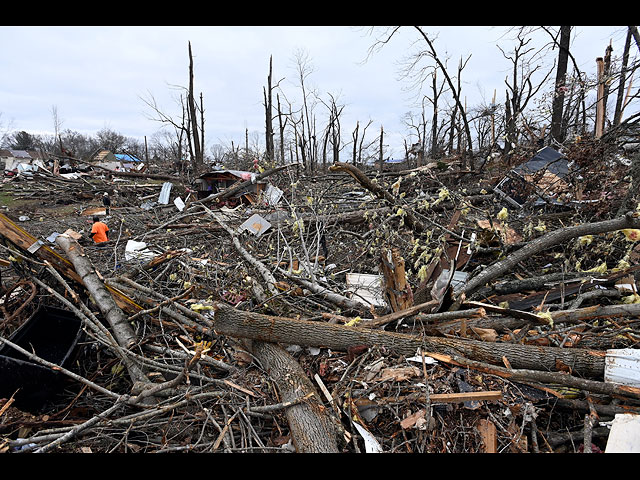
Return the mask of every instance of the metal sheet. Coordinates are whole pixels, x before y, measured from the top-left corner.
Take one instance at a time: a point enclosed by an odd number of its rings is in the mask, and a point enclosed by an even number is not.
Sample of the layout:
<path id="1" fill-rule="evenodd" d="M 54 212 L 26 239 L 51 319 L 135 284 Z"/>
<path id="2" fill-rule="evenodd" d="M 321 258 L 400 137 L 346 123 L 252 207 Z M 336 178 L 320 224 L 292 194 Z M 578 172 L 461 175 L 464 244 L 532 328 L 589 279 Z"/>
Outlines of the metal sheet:
<path id="1" fill-rule="evenodd" d="M 172 187 L 172 183 L 166 181 L 163 185 L 162 189 L 159 196 L 158 203 L 161 204 L 167 205 L 169 202 L 170 192 Z"/>

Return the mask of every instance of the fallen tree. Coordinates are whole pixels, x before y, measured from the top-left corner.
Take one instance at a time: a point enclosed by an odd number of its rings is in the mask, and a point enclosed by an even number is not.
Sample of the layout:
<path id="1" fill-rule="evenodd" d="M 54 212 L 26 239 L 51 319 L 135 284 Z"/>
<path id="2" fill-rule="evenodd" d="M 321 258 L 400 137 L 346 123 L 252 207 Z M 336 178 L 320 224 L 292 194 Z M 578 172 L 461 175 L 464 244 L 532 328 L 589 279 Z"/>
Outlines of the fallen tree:
<path id="1" fill-rule="evenodd" d="M 440 337 L 422 337 L 367 328 L 291 319 L 241 311 L 221 303 L 216 303 L 214 326 L 216 333 L 241 338 L 246 338 L 268 342 L 320 347 L 343 351 L 360 346 L 379 346 L 403 355 L 414 355 L 419 350 L 451 354 L 496 365 L 503 365 L 505 357 L 513 368 L 549 371 L 556 371 L 560 368 L 569 368 L 574 374 L 594 378 L 602 378 L 604 373 L 604 352 L 578 349 L 571 349 L 503 343 L 496 343 Z"/>
<path id="2" fill-rule="evenodd" d="M 56 242 L 63 250 L 72 263 L 83 284 L 91 295 L 95 303 L 111 327 L 114 337 L 120 346 L 128 350 L 136 346 L 138 341 L 126 315 L 117 305 L 111 293 L 107 289 L 81 246 L 71 237 L 63 234 L 56 237 Z M 134 385 L 150 383 L 141 367 L 125 356 L 126 366 Z"/>

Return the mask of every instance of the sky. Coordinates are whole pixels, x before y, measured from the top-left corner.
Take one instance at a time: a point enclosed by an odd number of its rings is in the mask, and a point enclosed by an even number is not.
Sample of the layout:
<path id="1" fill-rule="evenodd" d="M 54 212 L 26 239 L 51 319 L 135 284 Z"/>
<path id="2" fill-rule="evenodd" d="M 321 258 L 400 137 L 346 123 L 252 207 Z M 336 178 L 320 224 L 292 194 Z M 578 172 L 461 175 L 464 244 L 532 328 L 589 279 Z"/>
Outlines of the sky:
<path id="1" fill-rule="evenodd" d="M 266 85 L 270 56 L 273 60 L 273 83 L 279 82 L 285 95 L 299 107 L 298 94 L 300 87 L 296 70 L 295 52 L 304 52 L 312 69 L 305 81 L 306 89 L 314 89 L 325 102 L 332 94 L 344 108 L 341 123 L 343 138 L 350 139 L 357 120 L 362 128 L 371 121 L 366 137 L 373 140 L 384 127 L 388 156 L 398 158 L 403 155 L 403 140 L 408 132 L 404 119 L 406 112 L 419 112 L 415 93 L 406 78 L 402 78 L 402 62 L 417 46 L 424 47 L 413 27 L 403 27 L 398 35 L 373 55 L 367 56 L 374 39 L 367 27 L 333 26 L 0 26 L 0 133 L 9 129 L 37 134 L 54 132 L 53 112 L 55 108 L 62 128 L 88 134 L 107 128 L 129 137 L 149 138 L 163 126 L 152 118 L 155 112 L 142 100 L 153 98 L 162 111 L 174 117 L 180 116 L 177 99 L 181 87 L 188 86 L 188 43 L 191 42 L 194 59 L 194 91 L 203 95 L 205 112 L 205 135 L 207 145 L 244 145 L 245 132 L 264 143 L 263 89 Z M 436 37 L 435 48 L 454 73 L 460 59 L 470 57 L 462 75 L 462 90 L 469 106 L 490 103 L 495 90 L 497 103 L 504 103 L 506 78 L 510 65 L 496 45 L 510 51 L 514 43 L 504 36 L 506 26 L 425 26 L 423 30 Z M 614 56 L 621 55 L 627 27 L 590 26 L 575 28 L 572 50 L 583 70 L 592 75 L 596 68 L 595 58 L 603 55 L 607 45 L 612 42 Z M 326 108 L 320 104 L 315 109 L 320 127 L 326 123 Z M 556 52 L 546 60 L 551 66 Z"/>

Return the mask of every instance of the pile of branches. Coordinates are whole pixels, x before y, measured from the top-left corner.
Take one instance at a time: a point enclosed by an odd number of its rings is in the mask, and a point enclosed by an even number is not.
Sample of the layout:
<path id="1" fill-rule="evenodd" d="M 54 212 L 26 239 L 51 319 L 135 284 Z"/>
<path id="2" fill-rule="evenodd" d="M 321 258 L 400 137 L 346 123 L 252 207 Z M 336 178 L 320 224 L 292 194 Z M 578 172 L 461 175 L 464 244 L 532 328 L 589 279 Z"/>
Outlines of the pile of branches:
<path id="1" fill-rule="evenodd" d="M 636 347 L 640 333 L 636 298 L 615 286 L 623 279 L 634 283 L 637 253 L 634 233 L 640 226 L 636 212 L 607 217 L 600 204 L 553 205 L 513 211 L 492 190 L 493 183 L 470 172 L 426 167 L 382 174 L 337 163 L 323 176 L 297 177 L 293 168 L 278 168 L 262 175 L 285 192 L 277 205 L 255 204 L 231 209 L 220 204 L 234 189 L 190 202 L 178 213 L 173 205 L 140 208 L 141 192 L 120 188 L 107 222 L 112 233 L 105 247 L 65 233 L 30 254 L 28 245 L 55 232 L 87 226 L 80 207 L 73 218 L 20 224 L 13 235 L 5 234 L 1 258 L 11 258 L 5 284 L 0 342 L 20 350 L 9 338 L 12 332 L 43 304 L 66 308 L 81 320 L 85 336 L 73 366 L 47 365 L 63 374 L 65 389 L 43 411 L 25 412 L 9 397 L 0 402 L 0 449 L 12 452 L 171 452 L 549 452 L 605 450 L 609 423 L 617 413 L 638 413 L 640 389 L 604 381 L 606 349 Z M 377 303 L 347 280 L 352 272 L 382 278 Z M 238 228 L 256 212 L 271 225 L 258 235 Z M 136 258 L 125 248 L 129 239 L 146 245 Z M 48 365 L 37 353 L 20 349 L 34 362 Z M 453 283 L 453 271 L 468 275 L 462 284 Z"/>

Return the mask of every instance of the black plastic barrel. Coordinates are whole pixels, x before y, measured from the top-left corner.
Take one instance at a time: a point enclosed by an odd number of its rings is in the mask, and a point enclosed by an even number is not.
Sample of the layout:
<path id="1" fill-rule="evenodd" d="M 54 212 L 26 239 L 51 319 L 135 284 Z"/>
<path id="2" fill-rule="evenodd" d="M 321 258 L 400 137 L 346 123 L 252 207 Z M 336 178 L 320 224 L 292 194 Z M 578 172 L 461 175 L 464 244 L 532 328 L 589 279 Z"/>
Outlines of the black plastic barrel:
<path id="1" fill-rule="evenodd" d="M 43 359 L 56 365 L 67 368 L 73 360 L 78 343 L 82 335 L 81 322 L 72 312 L 53 307 L 40 307 L 28 320 L 9 337 L 10 341 Z M 59 372 L 31 360 L 26 356 L 6 344 L 1 344 L 0 349 L 0 398 L 9 398 L 15 393 L 15 407 L 31 411 L 41 409 L 55 400 L 55 396 L 62 390 L 65 376 Z"/>

